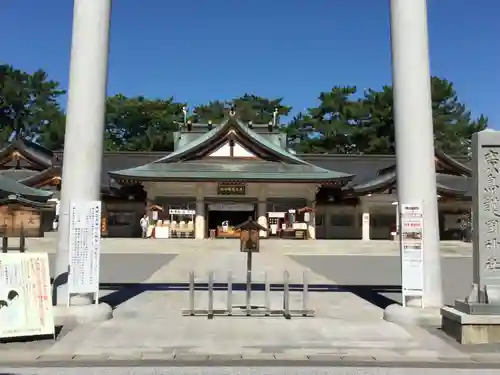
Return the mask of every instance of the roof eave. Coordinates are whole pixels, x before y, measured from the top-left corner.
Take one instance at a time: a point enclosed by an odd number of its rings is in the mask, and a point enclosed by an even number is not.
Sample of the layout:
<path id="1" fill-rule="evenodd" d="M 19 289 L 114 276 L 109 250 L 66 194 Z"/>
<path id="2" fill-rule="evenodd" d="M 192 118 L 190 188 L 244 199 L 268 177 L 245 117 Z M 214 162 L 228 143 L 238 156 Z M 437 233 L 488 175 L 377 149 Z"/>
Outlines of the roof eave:
<path id="1" fill-rule="evenodd" d="M 147 182 L 191 182 L 195 181 L 200 182 L 238 181 L 253 182 L 293 183 L 305 183 L 330 184 L 334 184 L 339 186 L 343 186 L 349 182 L 354 176 L 330 177 L 304 178 L 283 178 L 261 177 L 232 178 L 222 177 L 195 177 L 197 176 L 178 178 L 180 177 L 160 176 L 128 176 L 110 172 L 109 175 L 113 178 L 120 182 L 132 182 L 136 183 Z"/>

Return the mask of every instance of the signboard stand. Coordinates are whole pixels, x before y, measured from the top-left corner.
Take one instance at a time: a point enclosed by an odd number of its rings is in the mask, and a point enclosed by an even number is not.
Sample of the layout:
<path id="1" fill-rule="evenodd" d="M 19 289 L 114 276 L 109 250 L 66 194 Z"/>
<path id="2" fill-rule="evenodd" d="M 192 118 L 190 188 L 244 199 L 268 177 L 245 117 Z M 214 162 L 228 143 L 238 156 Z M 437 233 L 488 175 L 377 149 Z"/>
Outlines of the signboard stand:
<path id="1" fill-rule="evenodd" d="M 99 295 L 99 276 L 101 228 L 101 201 L 94 201 L 76 202 L 72 201 L 70 204 L 70 225 L 69 248 L 70 268 L 68 284 L 68 307 L 70 304 L 70 299 L 72 295 L 79 294 L 92 294 L 94 298 L 94 303 L 98 305 Z"/>
<path id="2" fill-rule="evenodd" d="M 55 341 L 56 335 L 53 312 L 48 256 L 47 253 L 27 253 L 13 252 L 11 253 L 0 253 L 0 340 L 9 340 L 24 337 L 35 337 L 52 336 Z"/>
<path id="3" fill-rule="evenodd" d="M 424 281 L 423 258 L 423 213 L 421 204 L 400 204 L 400 219 L 399 221 L 401 230 L 400 239 L 401 262 L 402 278 L 402 305 L 407 307 L 408 299 L 414 297 L 420 298 L 422 308 L 424 307 L 423 302 Z"/>

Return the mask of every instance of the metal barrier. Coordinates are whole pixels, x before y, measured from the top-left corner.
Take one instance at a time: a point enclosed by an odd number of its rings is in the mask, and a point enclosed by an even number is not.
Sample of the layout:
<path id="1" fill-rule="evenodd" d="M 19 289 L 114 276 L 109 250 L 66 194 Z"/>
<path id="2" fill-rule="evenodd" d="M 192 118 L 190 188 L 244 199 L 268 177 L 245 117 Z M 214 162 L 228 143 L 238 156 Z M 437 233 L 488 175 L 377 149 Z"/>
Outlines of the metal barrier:
<path id="1" fill-rule="evenodd" d="M 307 272 L 303 272 L 301 308 L 297 308 L 291 307 L 290 275 L 288 271 L 284 271 L 283 280 L 283 287 L 282 304 L 281 308 L 273 308 L 271 305 L 271 284 L 267 272 L 264 275 L 264 306 L 260 306 L 252 304 L 252 283 L 247 281 L 245 292 L 245 306 L 235 306 L 233 303 L 233 275 L 229 271 L 227 275 L 227 287 L 225 308 L 214 307 L 214 272 L 209 272 L 207 276 L 208 281 L 206 291 L 208 295 L 207 308 L 195 308 L 195 295 L 196 291 L 195 276 L 195 271 L 189 273 L 189 308 L 182 310 L 182 316 L 207 316 L 208 319 L 213 319 L 214 316 L 252 316 L 257 317 L 282 316 L 286 319 L 290 319 L 293 317 L 315 317 L 315 310 L 308 307 L 309 300 L 308 295 L 309 292 Z"/>

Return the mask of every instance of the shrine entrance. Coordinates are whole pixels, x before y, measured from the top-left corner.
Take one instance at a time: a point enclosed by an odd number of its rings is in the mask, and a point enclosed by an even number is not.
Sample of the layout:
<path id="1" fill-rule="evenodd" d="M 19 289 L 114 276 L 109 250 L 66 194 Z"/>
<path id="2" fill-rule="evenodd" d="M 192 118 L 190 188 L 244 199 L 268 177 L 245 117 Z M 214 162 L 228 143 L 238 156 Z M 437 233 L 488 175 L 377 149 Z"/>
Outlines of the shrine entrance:
<path id="1" fill-rule="evenodd" d="M 249 203 L 234 203 L 212 203 L 207 205 L 208 217 L 207 234 L 209 238 L 239 238 L 239 234 L 233 228 L 246 221 L 251 217 L 255 219 L 256 215 L 255 204 Z"/>

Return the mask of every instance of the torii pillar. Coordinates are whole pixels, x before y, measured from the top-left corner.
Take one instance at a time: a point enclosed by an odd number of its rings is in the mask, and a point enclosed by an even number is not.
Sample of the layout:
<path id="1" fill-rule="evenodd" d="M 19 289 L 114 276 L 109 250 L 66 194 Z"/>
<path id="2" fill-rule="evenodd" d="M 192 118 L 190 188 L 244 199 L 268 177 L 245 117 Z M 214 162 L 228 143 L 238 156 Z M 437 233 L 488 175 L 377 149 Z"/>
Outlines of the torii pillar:
<path id="1" fill-rule="evenodd" d="M 433 125 L 427 18 L 427 0 L 390 0 L 390 12 L 393 86 L 397 176 L 397 193 L 399 205 L 404 204 L 422 204 L 424 223 L 423 253 L 424 285 L 423 297 L 409 302 L 407 308 L 402 308 L 398 305 L 391 305 L 384 311 L 384 319 L 405 324 L 423 324 L 440 325 L 440 309 L 443 303 L 441 274 L 439 228 L 436 183 Z"/>
<path id="2" fill-rule="evenodd" d="M 66 125 L 65 133 L 59 235 L 56 263 L 56 279 L 54 288 L 56 324 L 71 321 L 78 323 L 105 320 L 112 317 L 111 308 L 105 304 L 94 304 L 90 295 L 78 295 L 71 299 L 68 307 L 68 293 L 67 278 L 69 267 L 69 209 L 70 201 L 89 201 L 100 200 L 101 174 L 106 103 L 111 5 L 112 0 L 74 0 L 73 24 Z"/>

